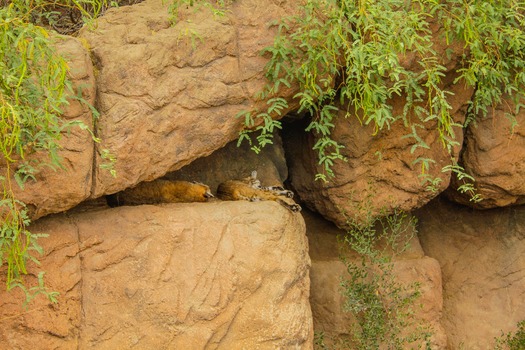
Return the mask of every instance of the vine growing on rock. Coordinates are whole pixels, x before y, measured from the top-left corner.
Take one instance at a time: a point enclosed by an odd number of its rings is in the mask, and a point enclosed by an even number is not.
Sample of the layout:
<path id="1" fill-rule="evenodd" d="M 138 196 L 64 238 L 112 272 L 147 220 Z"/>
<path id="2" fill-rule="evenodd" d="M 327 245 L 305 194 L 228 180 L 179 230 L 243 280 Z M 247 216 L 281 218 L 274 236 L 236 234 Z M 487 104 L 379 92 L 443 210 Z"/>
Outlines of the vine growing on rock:
<path id="1" fill-rule="evenodd" d="M 26 287 L 22 277 L 28 273 L 27 264 L 30 260 L 38 264 L 35 253 L 40 254 L 42 249 L 36 240 L 43 234 L 33 234 L 27 229 L 30 222 L 27 206 L 15 197 L 15 186 L 22 188 L 27 181 L 36 181 L 35 175 L 43 168 L 48 167 L 56 170 L 62 167 L 59 152 L 60 148 L 59 141 L 65 131 L 74 125 L 90 131 L 90 127 L 79 121 L 67 121 L 60 116 L 68 98 L 75 98 L 71 82 L 68 77 L 68 64 L 56 51 L 53 42 L 57 36 L 50 31 L 56 17 L 56 9 L 74 7 L 85 16 L 96 15 L 100 8 L 101 1 L 59 2 L 50 3 L 42 1 L 12 1 L 0 6 L 0 149 L 2 156 L 0 163 L 2 170 L 0 177 L 0 215 L 2 222 L 0 229 L 0 266 L 6 265 L 6 286 L 8 290 L 17 287 L 25 292 L 27 303 L 37 294 L 45 294 L 51 301 L 56 302 L 56 293 L 48 292 L 43 282 L 43 273 L 38 274 L 38 286 Z"/>
<path id="2" fill-rule="evenodd" d="M 320 332 L 315 335 L 315 349 L 358 349 L 362 350 L 375 349 L 432 349 L 433 328 L 428 324 L 422 326 L 416 316 L 422 288 L 419 282 L 404 282 L 399 280 L 399 272 L 395 268 L 395 261 L 410 248 L 410 242 L 417 234 L 417 219 L 403 211 L 396 209 L 390 215 L 384 209 L 378 217 L 372 209 L 372 191 L 358 206 L 355 216 L 347 219 L 348 230 L 339 237 L 339 243 L 341 258 L 346 267 L 346 273 L 340 279 L 341 292 L 344 298 L 343 311 L 352 315 L 353 321 L 348 323 L 349 331 L 337 335 Z"/>
<path id="3" fill-rule="evenodd" d="M 475 91 L 468 109 L 468 122 L 473 121 L 501 102 L 504 96 L 510 96 L 515 104 L 507 109 L 509 118 L 513 118 L 523 105 L 525 86 L 525 57 L 524 4 L 519 1 L 401 0 L 359 1 L 351 0 L 306 0 L 299 13 L 276 24 L 278 33 L 273 45 L 263 51 L 270 58 L 266 68 L 267 85 L 258 97 L 265 100 L 278 97 L 281 87 L 300 86 L 295 98 L 299 99 L 300 111 L 311 115 L 311 121 L 306 130 L 314 133 L 318 139 L 314 147 L 323 170 L 317 177 L 326 180 L 333 176 L 332 166 L 336 160 L 344 160 L 340 150 L 344 147 L 332 139 L 331 135 L 337 113 L 341 108 L 345 108 L 345 117 L 357 117 L 362 123 L 374 125 L 376 132 L 388 128 L 394 123 L 405 123 L 414 141 L 413 149 L 430 147 L 418 135 L 417 130 L 425 125 L 435 125 L 442 145 L 451 153 L 454 146 L 458 145 L 453 127 L 462 127 L 452 119 L 450 101 L 452 93 L 444 88 L 443 80 L 446 70 L 433 45 L 435 35 L 449 44 L 458 43 L 464 46 L 460 68 L 454 83 L 474 87 Z M 238 115 L 244 119 L 245 127 L 240 136 L 240 140 L 249 140 L 255 151 L 271 141 L 273 129 L 280 126 L 273 103 L 266 112 L 244 111 Z M 442 170 L 457 173 L 464 183 L 458 190 L 471 193 L 474 200 L 480 199 L 474 194 L 473 179 L 451 158 L 451 165 Z M 432 191 L 441 180 L 431 178 L 427 172 L 435 161 L 427 158 L 418 158 L 413 162 L 420 165 L 422 182 Z M 391 101 L 397 98 L 404 98 L 404 107 L 401 114 L 394 114 Z M 402 59 L 408 55 L 414 55 L 417 65 L 409 68 Z M 258 135 L 256 141 L 252 141 L 250 136 L 254 132 Z M 435 31 L 437 23 L 443 23 L 439 31 Z"/>

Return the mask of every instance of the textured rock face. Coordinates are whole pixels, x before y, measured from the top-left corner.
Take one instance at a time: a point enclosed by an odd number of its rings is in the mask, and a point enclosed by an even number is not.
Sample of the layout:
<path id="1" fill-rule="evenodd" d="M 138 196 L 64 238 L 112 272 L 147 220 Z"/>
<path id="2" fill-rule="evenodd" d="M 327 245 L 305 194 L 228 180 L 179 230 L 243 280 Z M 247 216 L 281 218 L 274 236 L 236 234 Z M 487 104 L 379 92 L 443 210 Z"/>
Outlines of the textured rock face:
<path id="1" fill-rule="evenodd" d="M 524 109 L 516 118 L 519 124 L 513 128 L 511 121 L 505 116 L 505 112 L 501 106 L 495 109 L 490 109 L 487 117 L 469 125 L 466 134 L 465 146 L 461 156 L 461 161 L 467 173 L 473 175 L 476 180 L 474 184 L 478 192 L 484 199 L 478 203 L 471 203 L 468 196 L 463 196 L 455 191 L 447 191 L 448 196 L 459 203 L 470 205 L 479 208 L 492 208 L 525 203 L 525 126 L 522 121 L 525 117 Z M 456 180 L 453 187 L 460 186 L 460 182 Z"/>
<path id="2" fill-rule="evenodd" d="M 43 300 L 31 305 L 31 312 L 25 312 L 20 305 L 20 295 L 0 291 L 0 347 L 7 349 L 26 349 L 37 344 L 42 348 L 117 349 L 121 348 L 162 349 L 272 349 L 280 348 L 311 349 L 313 335 L 309 302 L 309 260 L 303 218 L 274 203 L 217 202 L 155 206 L 124 207 L 101 211 L 47 217 L 34 224 L 31 231 L 52 233 L 48 239 L 40 241 L 45 245 L 47 256 L 42 259 L 42 269 L 49 271 L 46 280 L 51 288 L 62 293 L 57 306 L 47 306 Z"/>
<path id="3" fill-rule="evenodd" d="M 305 210 L 304 213 L 312 263 L 310 275 L 311 279 L 311 303 L 314 320 L 314 328 L 316 333 L 324 332 L 324 341 L 326 345 L 331 346 L 338 343 L 342 340 L 351 340 L 350 332 L 356 325 L 356 319 L 349 313 L 343 311 L 345 300 L 341 292 L 341 278 L 349 278 L 345 264 L 339 259 L 341 246 L 336 237 L 344 232 L 338 229 L 331 223 Z M 419 282 L 421 295 L 415 304 L 415 326 L 432 327 L 433 334 L 431 340 L 432 349 L 446 349 L 447 337 L 441 323 L 442 300 L 441 287 L 441 274 L 438 262 L 434 259 L 425 256 L 417 238 L 413 238 L 410 242 L 410 248 L 396 259 L 394 263 L 393 273 L 400 284 Z M 346 257 L 360 261 L 360 257 L 353 253 L 347 253 Z"/>
<path id="4" fill-rule="evenodd" d="M 419 129 L 418 134 L 431 149 L 418 148 L 412 155 L 411 150 L 414 143 L 414 139 L 404 137 L 412 132 L 400 122 L 394 123 L 389 130 L 381 131 L 374 135 L 374 126 L 363 126 L 357 118 L 353 117 L 346 119 L 342 115 L 334 121 L 335 126 L 331 137 L 346 147 L 341 151 L 348 161 L 336 161 L 332 169 L 336 176 L 327 183 L 313 181 L 315 174 L 323 172 L 312 148 L 315 143 L 314 136 L 304 133 L 305 124 L 292 125 L 288 133 L 283 138 L 289 164 L 291 184 L 301 198 L 308 206 L 343 228 L 346 223 L 346 215 L 354 217 L 360 204 L 369 200 L 372 212 L 376 213 L 393 208 L 409 211 L 422 206 L 439 193 L 447 188 L 450 180 L 450 174 L 440 172 L 443 166 L 450 164 L 450 156 L 441 145 L 437 130 L 427 129 Z M 421 181 L 421 165 L 412 164 L 419 157 L 432 159 L 436 162 L 431 168 L 429 173 L 432 178 L 438 177 L 442 179 L 436 192 L 427 191 Z M 453 114 L 459 123 L 464 113 L 464 102 L 471 91 L 462 91 L 454 87 L 456 97 L 453 101 Z M 462 143 L 462 131 L 456 128 L 457 142 Z M 459 150 L 455 149 L 453 156 L 457 158 Z M 398 111 L 403 107 L 399 104 L 394 109 Z M 344 106 L 341 111 L 346 111 Z"/>
<path id="5" fill-rule="evenodd" d="M 101 113 L 98 129 L 101 145 L 117 156 L 116 170 L 119 176 L 115 179 L 105 172 L 96 169 L 93 197 L 115 192 L 145 180 L 151 180 L 178 169 L 196 159 L 208 155 L 238 137 L 242 120 L 235 117 L 238 112 L 258 107 L 253 97 L 265 84 L 264 69 L 267 59 L 259 55 L 260 51 L 273 42 L 274 29 L 268 31 L 268 24 L 272 21 L 291 14 L 297 4 L 293 1 L 282 2 L 254 0 L 234 2 L 224 16 L 214 16 L 204 6 L 197 11 L 193 8 L 185 9 L 174 26 L 170 26 L 167 4 L 163 5 L 161 0 L 147 0 L 140 4 L 108 11 L 99 21 L 95 31 L 82 34 L 91 47 L 97 71 L 97 106 Z M 294 91 L 284 92 L 284 97 L 290 99 Z"/>
<path id="6" fill-rule="evenodd" d="M 515 331 L 516 323 L 524 318 L 525 308 L 523 301 L 523 292 L 525 288 L 525 207 L 516 207 L 483 211 L 474 211 L 439 198 L 417 212 L 420 222 L 419 229 L 421 243 L 426 254 L 438 260 L 442 270 L 443 282 L 444 313 L 442 323 L 447 333 L 451 349 L 486 349 L 494 347 L 494 338 L 501 336 L 501 332 Z"/>
<path id="7" fill-rule="evenodd" d="M 63 169 L 53 170 L 45 166 L 36 176 L 37 182 L 29 180 L 25 185 L 23 190 L 18 187 L 13 180 L 13 189 L 15 193 L 15 197 L 28 205 L 33 218 L 66 210 L 79 203 L 90 196 L 92 177 L 93 141 L 89 133 L 76 126 L 72 126 L 65 132 L 59 143 L 62 147 L 58 153 L 62 160 Z M 83 99 L 93 105 L 95 98 L 95 87 L 92 64 L 89 56 L 79 40 L 71 37 L 59 37 L 56 42 L 56 48 L 66 59 L 70 69 L 69 75 L 75 95 L 81 93 Z M 76 120 L 82 122 L 90 128 L 93 124 L 91 110 L 84 104 L 75 99 L 69 99 L 69 105 L 64 108 L 63 117 L 67 122 Z M 47 155 L 39 154 L 30 155 L 30 159 L 42 159 L 47 162 Z M 5 170 L 0 163 L 0 174 L 5 174 Z"/>
<path id="8" fill-rule="evenodd" d="M 270 22 L 291 14 L 298 5 L 298 1 L 253 0 L 234 2 L 224 16 L 215 16 L 207 9 L 184 8 L 175 27 L 169 24 L 168 4 L 163 5 L 161 0 L 149 0 L 142 3 L 111 10 L 98 20 L 95 31 L 84 30 L 80 41 L 72 38 L 65 39 L 57 47 L 69 57 L 72 78 L 77 89 L 82 88 L 83 98 L 97 108 L 100 113 L 95 129 L 102 142 L 95 145 L 87 132 L 74 128 L 63 138 L 61 154 L 66 169 L 55 172 L 47 169 L 37 175 L 38 183 L 28 183 L 25 191 L 19 191 L 17 198 L 30 205 L 35 218 L 69 209 L 87 198 L 95 198 L 122 190 L 145 180 L 152 180 L 209 154 L 237 138 L 242 122 L 236 115 L 239 111 L 266 108 L 265 102 L 257 101 L 252 97 L 265 85 L 264 69 L 267 59 L 259 54 L 261 50 L 272 43 L 275 31 L 267 26 Z M 83 121 L 88 127 L 94 124 L 88 107 L 73 101 L 64 112 L 65 119 Z M 101 157 L 105 149 L 116 157 L 117 179 L 99 165 L 109 163 Z M 283 92 L 283 97 L 290 100 L 295 93 L 294 88 Z M 95 68 L 85 47 L 90 48 Z"/>

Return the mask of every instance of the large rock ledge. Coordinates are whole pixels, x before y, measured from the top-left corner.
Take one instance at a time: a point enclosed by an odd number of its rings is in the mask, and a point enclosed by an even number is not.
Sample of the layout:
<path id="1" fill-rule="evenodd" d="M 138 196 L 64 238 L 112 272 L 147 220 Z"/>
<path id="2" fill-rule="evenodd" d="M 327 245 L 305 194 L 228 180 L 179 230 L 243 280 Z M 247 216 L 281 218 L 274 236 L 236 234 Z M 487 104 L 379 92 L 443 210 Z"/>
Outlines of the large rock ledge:
<path id="1" fill-rule="evenodd" d="M 38 220 L 31 228 L 32 232 L 52 232 L 49 238 L 40 240 L 46 252 L 41 269 L 47 271 L 46 281 L 50 288 L 61 293 L 58 305 L 48 305 L 44 298 L 38 298 L 27 311 L 21 308 L 22 294 L 0 291 L 0 349 L 28 349 L 39 343 L 39 348 L 82 349 L 92 348 L 103 349 L 270 349 L 283 348 L 308 349 L 312 347 L 313 332 L 309 298 L 310 283 L 308 273 L 310 262 L 303 218 L 273 203 L 215 202 L 216 203 L 171 204 L 156 206 L 123 207 L 100 211 L 54 215 Z"/>

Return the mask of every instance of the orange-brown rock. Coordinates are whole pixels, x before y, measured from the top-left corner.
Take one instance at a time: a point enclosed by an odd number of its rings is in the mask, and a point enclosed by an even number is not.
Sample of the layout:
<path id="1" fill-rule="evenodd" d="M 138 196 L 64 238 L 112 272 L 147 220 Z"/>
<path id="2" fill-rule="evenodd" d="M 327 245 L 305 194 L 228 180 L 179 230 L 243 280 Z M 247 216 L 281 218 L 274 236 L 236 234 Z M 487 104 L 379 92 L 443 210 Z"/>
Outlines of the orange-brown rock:
<path id="1" fill-rule="evenodd" d="M 427 255 L 438 260 L 442 270 L 444 307 L 442 322 L 448 337 L 450 349 L 494 349 L 494 338 L 516 329 L 517 323 L 525 317 L 525 305 L 522 300 L 525 286 L 525 207 L 512 207 L 479 211 L 450 202 L 441 196 L 416 212 L 419 219 L 419 234 L 422 247 Z"/>
<path id="2" fill-rule="evenodd" d="M 167 4 L 160 0 L 148 0 L 139 4 L 109 10 L 97 22 L 93 30 L 85 29 L 79 39 L 66 38 L 57 48 L 69 58 L 70 72 L 77 92 L 82 87 L 82 97 L 97 108 L 100 113 L 94 124 L 89 107 L 73 100 L 63 113 L 66 120 L 79 120 L 89 127 L 95 125 L 95 132 L 102 142 L 94 145 L 90 134 L 75 127 L 61 140 L 62 149 L 60 153 L 65 170 L 52 171 L 46 168 L 38 174 L 36 183 L 27 183 L 25 191 L 17 191 L 17 198 L 30 205 L 35 218 L 69 209 L 87 198 L 95 198 L 131 187 L 143 181 L 152 180 L 210 154 L 236 138 L 243 121 L 235 115 L 242 110 L 260 110 L 267 107 L 265 101 L 258 101 L 253 97 L 266 83 L 263 70 L 269 58 L 259 55 L 262 49 L 272 44 L 276 29 L 268 27 L 269 23 L 295 12 L 300 1 L 277 2 L 270 0 L 252 0 L 232 3 L 223 16 L 214 16 L 205 6 L 198 10 L 182 7 L 178 23 L 172 27 Z M 116 158 L 116 177 L 100 166 L 109 164 L 102 156 L 107 151 Z M 292 88 L 283 92 L 283 97 L 290 100 L 290 109 L 296 108 L 290 97 L 297 92 Z"/>
<path id="3" fill-rule="evenodd" d="M 450 155 L 443 146 L 435 124 L 422 124 L 427 128 L 416 128 L 419 136 L 428 145 L 429 149 L 419 147 L 412 154 L 415 138 L 405 137 L 413 132 L 400 121 L 393 123 L 390 128 L 376 132 L 373 125 L 363 125 L 356 116 L 344 117 L 348 107 L 342 105 L 338 117 L 333 121 L 334 127 L 331 138 L 345 147 L 340 151 L 347 161 L 336 160 L 332 168 L 335 176 L 326 183 L 313 180 L 318 173 L 322 174 L 324 170 L 318 163 L 317 154 L 312 149 L 316 141 L 314 136 L 303 131 L 306 126 L 303 121 L 292 124 L 283 138 L 288 161 L 291 184 L 305 204 L 342 228 L 346 225 L 347 217 L 353 218 L 359 211 L 360 206 L 367 205 L 373 214 L 378 214 L 382 211 L 389 212 L 394 208 L 409 211 L 422 206 L 448 187 L 450 180 L 450 173 L 442 173 L 442 167 L 451 164 L 451 157 L 457 158 L 459 154 L 459 147 L 455 147 Z M 455 95 L 451 102 L 452 108 L 451 112 L 456 122 L 462 123 L 467 100 L 472 90 L 456 86 L 449 86 Z M 425 173 L 432 179 L 440 178 L 434 191 L 427 190 L 428 183 L 423 183 L 421 163 L 414 163 L 419 158 L 428 158 L 434 161 Z M 395 113 L 400 113 L 404 102 L 400 100 L 393 101 Z M 461 145 L 463 137 L 461 128 L 455 127 L 456 141 Z"/>
<path id="4" fill-rule="evenodd" d="M 441 87 L 450 93 L 446 95 L 450 106 L 450 114 L 457 126 L 453 128 L 455 145 L 450 154 L 444 149 L 435 121 L 430 122 L 422 121 L 412 113 L 408 116 L 409 126 L 404 125 L 401 119 L 378 131 L 374 124 L 366 125 L 359 114 L 347 105 L 339 106 L 340 111 L 333 121 L 334 125 L 331 138 L 344 147 L 341 152 L 348 162 L 336 160 L 332 169 L 336 175 L 326 183 L 312 181 L 316 174 L 325 174 L 323 167 L 318 165 L 319 161 L 316 151 L 311 151 L 318 139 L 311 135 L 303 135 L 307 122 L 290 128 L 289 134 L 283 137 L 288 160 L 291 183 L 308 206 L 341 227 L 346 225 L 346 215 L 352 219 L 365 201 L 374 215 L 380 212 L 389 212 L 394 208 L 410 211 L 423 205 L 448 187 L 451 176 L 450 172 L 442 172 L 443 167 L 451 164 L 451 158 L 457 161 L 463 140 L 463 132 L 461 125 L 464 121 L 468 101 L 472 98 L 473 89 L 460 82 L 455 83 L 465 50 L 461 43 L 450 43 L 446 40 L 441 22 L 430 19 L 430 29 L 432 33 L 432 44 L 440 59 L 440 63 L 446 71 L 441 82 Z M 420 59 L 416 53 L 408 52 L 399 56 L 400 63 L 405 69 L 415 72 L 423 70 Z M 406 97 L 402 95 L 392 98 L 389 103 L 395 116 L 402 115 Z M 420 147 L 413 150 L 416 139 L 408 136 L 414 132 L 410 127 L 414 127 L 418 135 L 430 149 Z M 430 169 L 423 171 L 421 162 L 414 162 L 422 158 L 431 160 Z M 422 181 L 424 177 L 437 181 L 434 185 L 434 191 L 426 190 L 430 183 Z M 345 118 L 347 111 L 349 116 Z"/>
<path id="5" fill-rule="evenodd" d="M 90 196 L 92 183 L 92 173 L 94 142 L 90 134 L 76 126 L 72 126 L 63 131 L 60 142 L 58 142 L 61 148 L 57 151 L 64 169 L 52 169 L 48 167 L 42 167 L 36 175 L 36 181 L 29 179 L 21 190 L 13 179 L 11 182 L 15 197 L 28 205 L 32 218 L 37 218 L 50 213 L 56 213 L 73 207 Z M 88 103 L 93 104 L 95 100 L 95 83 L 92 64 L 89 55 L 79 40 L 71 37 L 57 37 L 53 37 L 56 50 L 64 56 L 69 67 L 69 77 L 72 83 L 72 94 L 81 96 Z M 81 121 L 86 127 L 92 127 L 93 123 L 92 114 L 89 107 L 75 98 L 69 98 L 62 115 L 66 122 Z M 35 160 L 49 162 L 48 155 L 41 152 L 29 155 L 28 163 Z M 0 162 L 0 175 L 5 174 L 5 169 Z"/>
<path id="6" fill-rule="evenodd" d="M 40 240 L 46 251 L 41 268 L 47 271 L 46 280 L 49 287 L 61 293 L 58 305 L 48 305 L 40 298 L 26 310 L 21 307 L 21 293 L 0 291 L 0 348 L 7 349 L 49 348 L 72 349 L 127 349 L 131 348 L 152 349 L 312 349 L 313 333 L 309 300 L 309 270 L 310 262 L 303 218 L 274 203 L 216 202 L 208 203 L 149 205 L 56 215 L 40 219 L 31 227 L 32 231 L 51 233 L 49 238 Z"/>
<path id="7" fill-rule="evenodd" d="M 99 20 L 94 31 L 85 30 L 81 35 L 90 45 L 97 72 L 97 106 L 101 114 L 97 129 L 102 142 L 99 148 L 106 148 L 117 157 L 116 170 L 119 178 L 114 178 L 104 171 L 96 169 L 93 197 L 116 192 L 143 181 L 148 181 L 180 168 L 198 158 L 206 156 L 238 137 L 243 120 L 235 117 L 240 111 L 267 108 L 266 102 L 254 100 L 254 95 L 265 86 L 264 68 L 268 59 L 260 55 L 262 49 L 272 44 L 275 29 L 267 27 L 271 21 L 277 20 L 294 12 L 300 1 L 277 2 L 270 0 L 233 1 L 223 16 L 214 16 L 208 8 L 203 6 L 197 10 L 183 6 L 176 25 L 171 26 L 168 4 L 160 0 L 148 0 L 136 5 L 110 10 Z M 283 93 L 283 97 L 290 100 L 295 93 L 291 88 Z M 289 109 L 295 108 L 292 102 Z"/>
<path id="8" fill-rule="evenodd" d="M 521 111 L 516 117 L 517 126 L 505 114 L 512 104 L 509 100 L 502 105 L 493 109 L 489 109 L 487 117 L 478 120 L 469 125 L 466 132 L 465 143 L 461 156 L 461 162 L 468 174 L 472 175 L 475 179 L 474 185 L 477 193 L 481 196 L 482 200 L 476 203 L 471 202 L 468 193 L 462 194 L 454 190 L 463 183 L 456 179 L 447 195 L 455 201 L 479 208 L 493 208 L 525 203 L 525 126 L 523 122 L 525 115 L 525 109 Z"/>
<path id="9" fill-rule="evenodd" d="M 355 316 L 345 310 L 344 306 L 346 301 L 342 293 L 341 280 L 350 278 L 346 265 L 340 259 L 341 252 L 351 261 L 357 262 L 361 261 L 358 255 L 344 247 L 337 238 L 346 233 L 312 212 L 304 211 L 312 263 L 311 274 L 311 303 L 315 334 L 324 334 L 324 343 L 331 348 L 339 348 L 335 345 L 352 340 L 353 332 L 358 325 Z M 415 282 L 420 283 L 419 290 L 421 295 L 415 302 L 413 306 L 415 313 L 414 319 L 409 320 L 411 327 L 404 330 L 408 333 L 418 334 L 417 327 L 426 327 L 432 330 L 430 341 L 432 349 L 446 349 L 447 341 L 447 336 L 441 324 L 442 310 L 441 274 L 438 262 L 434 259 L 424 255 L 417 237 L 413 237 L 410 241 L 410 248 L 394 259 L 392 273 L 400 286 L 407 286 Z"/>

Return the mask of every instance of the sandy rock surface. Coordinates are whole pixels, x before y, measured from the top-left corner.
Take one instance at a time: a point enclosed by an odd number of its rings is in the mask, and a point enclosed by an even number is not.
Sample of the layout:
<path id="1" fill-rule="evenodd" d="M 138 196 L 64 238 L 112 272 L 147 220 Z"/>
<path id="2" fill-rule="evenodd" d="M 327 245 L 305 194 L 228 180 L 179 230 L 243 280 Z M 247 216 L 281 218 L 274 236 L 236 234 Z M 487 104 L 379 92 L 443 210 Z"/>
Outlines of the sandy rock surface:
<path id="1" fill-rule="evenodd" d="M 447 333 L 450 349 L 466 349 L 479 350 L 493 347 L 495 337 L 507 332 L 515 330 L 517 323 L 525 317 L 525 305 L 522 300 L 525 286 L 525 207 L 514 207 L 481 211 L 477 211 L 449 202 L 444 199 L 438 199 L 418 211 L 420 240 L 425 253 L 440 262 L 443 278 L 443 300 L 444 306 L 442 323 Z"/>
<path id="2" fill-rule="evenodd" d="M 303 218 L 274 203 L 216 202 L 204 203 L 125 207 L 83 213 L 63 214 L 44 218 L 32 225 L 32 231 L 50 233 L 50 238 L 40 240 L 47 251 L 40 268 L 47 271 L 46 280 L 50 288 L 61 293 L 58 305 L 50 305 L 43 299 L 39 299 L 26 310 L 21 307 L 21 293 L 0 291 L 0 349 L 26 349 L 38 344 L 43 349 L 128 349 L 134 347 L 144 349 L 273 349 L 279 348 L 311 349 L 313 336 L 312 321 L 309 303 L 309 270 L 310 262 Z"/>
<path id="3" fill-rule="evenodd" d="M 253 96 L 265 86 L 264 67 L 268 59 L 260 55 L 262 49 L 272 44 L 276 28 L 269 28 L 270 22 L 293 13 L 298 1 L 277 2 L 269 0 L 253 0 L 234 2 L 224 16 L 215 16 L 206 7 L 182 9 L 176 24 L 170 25 L 167 5 L 158 0 L 147 0 L 139 4 L 108 11 L 99 21 L 95 31 L 84 31 L 81 35 L 89 44 L 97 73 L 97 107 L 101 114 L 97 127 L 98 135 L 102 140 L 98 150 L 105 148 L 117 156 L 116 170 L 119 178 L 113 178 L 104 170 L 95 169 L 95 184 L 92 197 L 115 192 L 143 181 L 152 180 L 210 154 L 238 137 L 243 120 L 235 116 L 241 111 L 268 107 L 264 101 L 256 101 Z M 295 92 L 291 89 L 283 92 L 283 97 L 291 100 Z"/>
<path id="4" fill-rule="evenodd" d="M 523 122 L 525 118 L 525 112 L 523 108 L 516 118 L 517 125 L 505 115 L 507 110 L 500 106 L 489 110 L 487 117 L 481 118 L 467 127 L 465 144 L 460 160 L 467 173 L 475 178 L 474 186 L 483 200 L 477 203 L 472 203 L 467 193 L 463 195 L 454 190 L 463 182 L 455 180 L 451 189 L 447 193 L 448 197 L 457 202 L 482 209 L 493 208 L 525 203 L 525 126 Z M 510 101 L 504 101 L 505 108 L 513 105 Z"/>

